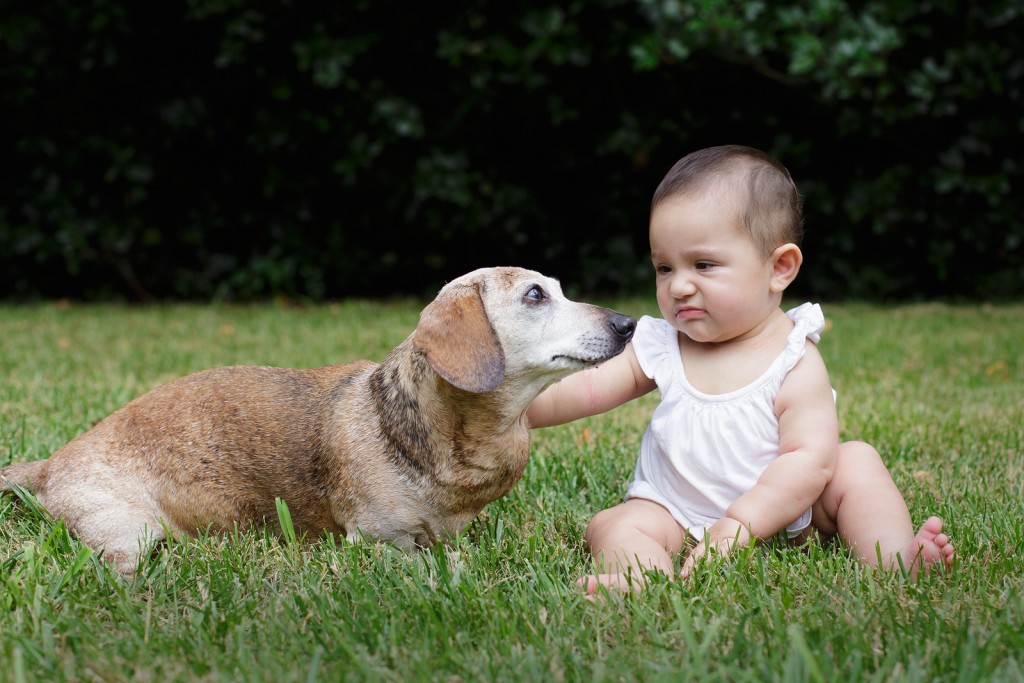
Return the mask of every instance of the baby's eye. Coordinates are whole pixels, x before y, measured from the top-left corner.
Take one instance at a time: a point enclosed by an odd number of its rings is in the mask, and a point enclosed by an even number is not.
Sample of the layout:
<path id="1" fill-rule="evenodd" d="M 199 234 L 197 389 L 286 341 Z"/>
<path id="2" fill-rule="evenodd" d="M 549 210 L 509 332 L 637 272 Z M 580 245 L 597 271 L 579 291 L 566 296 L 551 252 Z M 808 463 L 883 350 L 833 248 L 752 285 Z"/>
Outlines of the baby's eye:
<path id="1" fill-rule="evenodd" d="M 655 269 L 656 273 L 661 274 L 666 274 L 671 272 L 671 267 L 667 265 L 663 264 L 656 264 Z"/>
<path id="2" fill-rule="evenodd" d="M 699 271 L 703 271 L 711 269 L 715 267 L 715 264 L 710 262 L 704 261 L 699 261 L 695 263 L 695 269 Z"/>

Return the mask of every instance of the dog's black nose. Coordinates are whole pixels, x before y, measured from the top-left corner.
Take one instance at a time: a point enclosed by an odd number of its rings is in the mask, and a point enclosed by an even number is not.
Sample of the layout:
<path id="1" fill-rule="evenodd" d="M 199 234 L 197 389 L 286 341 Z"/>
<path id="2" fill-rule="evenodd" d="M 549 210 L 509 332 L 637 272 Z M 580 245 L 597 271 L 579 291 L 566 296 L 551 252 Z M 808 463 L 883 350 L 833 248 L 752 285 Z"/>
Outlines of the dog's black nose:
<path id="1" fill-rule="evenodd" d="M 609 322 L 614 332 L 618 335 L 625 341 L 630 340 L 636 328 L 636 321 L 634 318 L 620 314 L 615 314 L 610 318 Z"/>

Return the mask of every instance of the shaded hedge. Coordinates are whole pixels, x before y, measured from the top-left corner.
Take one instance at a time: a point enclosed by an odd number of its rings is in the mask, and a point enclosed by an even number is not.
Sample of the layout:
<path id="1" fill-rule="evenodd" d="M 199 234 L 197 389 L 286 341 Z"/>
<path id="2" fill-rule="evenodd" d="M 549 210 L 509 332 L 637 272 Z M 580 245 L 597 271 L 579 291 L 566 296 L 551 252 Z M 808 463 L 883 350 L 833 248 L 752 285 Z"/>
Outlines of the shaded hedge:
<path id="1" fill-rule="evenodd" d="M 802 3 L 649 0 L 512 3 L 399 3 L 395 2 L 285 3 L 197 0 L 180 3 L 129 3 L 118 0 L 7 1 L 0 10 L 0 147 L 6 179 L 0 188 L 0 297 L 244 298 L 279 295 L 313 298 L 431 292 L 445 281 L 479 265 L 519 264 L 559 276 L 572 291 L 590 293 L 650 289 L 645 230 L 649 198 L 660 177 L 679 156 L 707 144 L 744 143 L 767 149 L 789 167 L 807 199 L 807 260 L 797 290 L 820 298 L 1018 297 L 1024 292 L 1024 216 L 1021 183 L 1024 63 L 1024 7 L 1014 0 L 984 3 L 816 0 Z"/>

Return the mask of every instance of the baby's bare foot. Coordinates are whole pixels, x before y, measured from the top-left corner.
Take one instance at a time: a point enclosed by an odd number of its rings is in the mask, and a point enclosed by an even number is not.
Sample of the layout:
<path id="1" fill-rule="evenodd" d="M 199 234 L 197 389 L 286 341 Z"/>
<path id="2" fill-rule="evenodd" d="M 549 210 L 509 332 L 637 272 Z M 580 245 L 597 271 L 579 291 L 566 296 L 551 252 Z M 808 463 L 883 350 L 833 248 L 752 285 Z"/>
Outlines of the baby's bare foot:
<path id="1" fill-rule="evenodd" d="M 955 550 L 947 535 L 942 532 L 942 522 L 939 517 L 934 516 L 926 520 L 914 538 L 907 546 L 901 554 L 904 566 L 909 568 L 911 577 L 915 578 L 922 568 L 926 577 L 933 568 L 940 571 L 953 569 Z"/>

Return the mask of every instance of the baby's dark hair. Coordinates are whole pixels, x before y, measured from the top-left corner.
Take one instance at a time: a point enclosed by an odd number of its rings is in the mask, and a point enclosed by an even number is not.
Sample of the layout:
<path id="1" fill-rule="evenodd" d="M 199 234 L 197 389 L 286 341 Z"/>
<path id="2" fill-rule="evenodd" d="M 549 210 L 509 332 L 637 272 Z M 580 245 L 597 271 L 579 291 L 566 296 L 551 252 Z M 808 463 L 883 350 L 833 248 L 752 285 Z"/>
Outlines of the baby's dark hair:
<path id="1" fill-rule="evenodd" d="M 741 225 L 766 258 L 778 247 L 786 243 L 801 244 L 804 232 L 802 209 L 803 201 L 787 169 L 770 155 L 754 148 L 738 145 L 725 145 L 695 151 L 679 160 L 668 172 L 654 193 L 651 207 L 652 213 L 663 201 L 720 187 L 737 190 L 744 193 L 738 208 Z"/>

